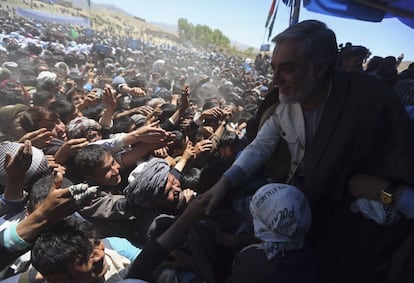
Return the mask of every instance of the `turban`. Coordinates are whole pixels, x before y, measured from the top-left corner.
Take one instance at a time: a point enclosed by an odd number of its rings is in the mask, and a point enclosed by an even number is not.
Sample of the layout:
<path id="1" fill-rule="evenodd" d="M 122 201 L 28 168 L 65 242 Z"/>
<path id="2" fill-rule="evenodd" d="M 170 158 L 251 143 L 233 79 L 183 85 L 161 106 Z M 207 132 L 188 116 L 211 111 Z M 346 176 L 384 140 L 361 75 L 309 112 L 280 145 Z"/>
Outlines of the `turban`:
<path id="1" fill-rule="evenodd" d="M 28 170 L 25 175 L 25 184 L 31 183 L 44 176 L 49 174 L 50 172 L 47 159 L 44 155 L 43 151 L 37 148 L 32 146 L 32 161 L 30 166 Z M 6 153 L 9 153 L 13 158 L 20 148 L 24 144 L 15 142 L 5 142 L 0 144 L 0 184 L 6 186 L 7 174 L 4 168 L 4 165 Z"/>
<path id="2" fill-rule="evenodd" d="M 164 192 L 165 187 L 170 169 L 170 167 L 164 159 L 158 158 L 151 158 L 151 159 L 138 165 L 130 174 L 128 178 L 128 186 L 124 190 L 124 194 L 128 201 L 135 204 L 148 205 L 157 197 Z"/>
<path id="3" fill-rule="evenodd" d="M 28 109 L 29 109 L 29 107 L 23 104 L 17 104 L 13 105 L 10 105 L 4 106 L 0 108 L 0 121 L 1 123 L 0 128 L 3 132 L 5 134 L 9 134 L 9 130 L 12 126 L 13 128 L 14 121 L 18 115 Z"/>
<path id="4" fill-rule="evenodd" d="M 255 237 L 259 238 L 262 242 L 259 247 L 264 250 L 269 260 L 283 253 L 288 250 L 297 250 L 302 248 L 306 232 L 309 230 L 311 222 L 311 211 L 308 201 L 302 192 L 294 186 L 283 184 L 271 183 L 260 188 L 253 196 L 250 203 L 250 208 L 253 218 Z"/>
<path id="5" fill-rule="evenodd" d="M 67 133 L 68 139 L 82 138 L 86 138 L 88 130 L 95 130 L 99 131 L 102 128 L 100 124 L 96 121 L 92 119 L 90 119 L 86 117 L 77 117 L 69 122 L 66 127 L 67 129 Z"/>

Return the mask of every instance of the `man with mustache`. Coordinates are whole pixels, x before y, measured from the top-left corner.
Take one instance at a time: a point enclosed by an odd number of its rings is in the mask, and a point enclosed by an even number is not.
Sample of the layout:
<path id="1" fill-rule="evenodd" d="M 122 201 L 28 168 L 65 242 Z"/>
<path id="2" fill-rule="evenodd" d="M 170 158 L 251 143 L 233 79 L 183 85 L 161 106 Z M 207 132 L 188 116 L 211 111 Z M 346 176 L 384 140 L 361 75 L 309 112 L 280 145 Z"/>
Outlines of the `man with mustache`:
<path id="1" fill-rule="evenodd" d="M 310 202 L 312 213 L 312 227 L 308 235 L 316 252 L 320 282 L 399 282 L 412 280 L 412 249 L 407 248 L 414 242 L 411 224 L 406 218 L 413 218 L 414 178 L 412 171 L 414 167 L 413 136 L 407 114 L 395 93 L 384 81 L 359 72 L 340 72 L 336 70 L 338 52 L 335 34 L 323 23 L 313 19 L 291 26 L 274 38 L 275 46 L 271 62 L 274 90 L 269 93 L 258 112 L 261 127 L 256 136 L 221 178 L 202 198 L 211 201 L 206 213 L 214 213 L 213 208 L 224 196 L 251 177 L 253 172 L 264 172 L 268 182 L 280 182 L 294 185 L 301 189 Z M 397 210 L 404 216 L 393 225 L 380 225 L 360 213 L 355 213 L 350 210 L 351 203 L 359 199 L 366 199 Z"/>

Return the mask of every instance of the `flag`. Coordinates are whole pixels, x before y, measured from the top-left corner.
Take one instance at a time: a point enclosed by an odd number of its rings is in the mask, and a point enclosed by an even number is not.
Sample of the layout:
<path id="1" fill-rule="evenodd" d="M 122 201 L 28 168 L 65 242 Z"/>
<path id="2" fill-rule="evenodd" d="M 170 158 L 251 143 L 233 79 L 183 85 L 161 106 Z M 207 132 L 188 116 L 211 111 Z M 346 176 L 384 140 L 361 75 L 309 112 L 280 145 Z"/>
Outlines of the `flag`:
<path id="1" fill-rule="evenodd" d="M 275 10 L 270 24 L 269 29 L 268 40 L 267 38 L 268 42 L 271 36 L 275 20 L 277 14 L 278 6 L 279 2 L 278 2 L 275 8 Z"/>
<path id="2" fill-rule="evenodd" d="M 274 12 L 276 3 L 276 0 L 272 0 L 272 2 L 271 7 L 270 7 L 268 16 L 266 21 L 265 28 L 267 28 L 271 18 Z"/>
<path id="3" fill-rule="evenodd" d="M 70 30 L 70 34 L 73 39 L 77 39 L 79 36 L 79 32 L 75 29 L 71 27 Z"/>

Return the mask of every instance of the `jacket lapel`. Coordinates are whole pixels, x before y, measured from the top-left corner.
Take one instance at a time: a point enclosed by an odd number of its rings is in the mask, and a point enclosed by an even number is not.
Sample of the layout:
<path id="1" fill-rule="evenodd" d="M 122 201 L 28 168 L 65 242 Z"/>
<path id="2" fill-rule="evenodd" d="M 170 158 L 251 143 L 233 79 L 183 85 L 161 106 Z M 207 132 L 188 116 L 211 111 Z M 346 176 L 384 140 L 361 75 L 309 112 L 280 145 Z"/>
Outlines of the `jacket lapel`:
<path id="1" fill-rule="evenodd" d="M 305 172 L 312 172 L 316 169 L 329 142 L 339 119 L 342 115 L 349 94 L 348 87 L 349 89 L 347 76 L 339 75 L 340 76 L 335 76 L 331 90 L 326 102 L 321 119 L 313 139 L 310 144 L 307 142 L 307 149 L 305 155 Z"/>

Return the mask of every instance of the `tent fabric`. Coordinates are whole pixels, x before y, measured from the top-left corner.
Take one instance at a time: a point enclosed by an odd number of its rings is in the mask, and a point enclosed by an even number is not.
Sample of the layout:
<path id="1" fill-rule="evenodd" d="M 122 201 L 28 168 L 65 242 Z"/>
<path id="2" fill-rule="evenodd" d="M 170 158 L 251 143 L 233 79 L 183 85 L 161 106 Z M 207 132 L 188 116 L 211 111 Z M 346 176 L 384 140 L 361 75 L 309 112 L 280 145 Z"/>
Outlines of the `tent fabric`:
<path id="1" fill-rule="evenodd" d="M 394 8 L 414 14 L 414 4 L 413 0 L 377 0 L 372 2 L 385 5 L 391 9 L 386 11 L 371 7 L 353 0 L 304 0 L 303 5 L 306 9 L 312 12 L 324 14 L 339 17 L 361 20 L 375 22 L 381 22 L 385 18 L 389 18 L 396 17 L 403 23 L 412 28 L 414 28 L 414 18 L 405 17 L 394 14 L 390 11 Z"/>
<path id="2" fill-rule="evenodd" d="M 22 8 L 16 8 L 16 10 L 17 14 L 23 17 L 41 21 L 45 21 L 57 23 L 62 24 L 66 24 L 80 26 L 90 27 L 90 20 L 86 18 L 70 16 L 66 16 L 53 14 L 44 12 L 36 11 L 31 10 Z"/>

